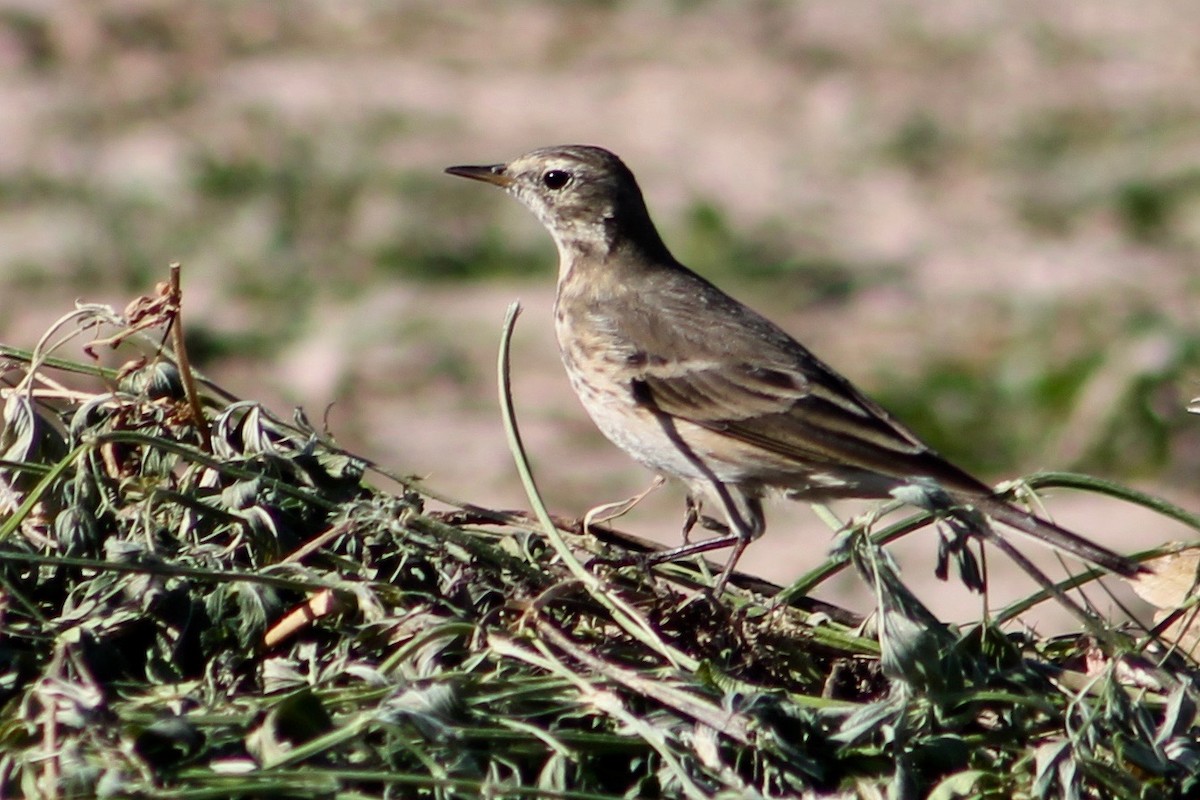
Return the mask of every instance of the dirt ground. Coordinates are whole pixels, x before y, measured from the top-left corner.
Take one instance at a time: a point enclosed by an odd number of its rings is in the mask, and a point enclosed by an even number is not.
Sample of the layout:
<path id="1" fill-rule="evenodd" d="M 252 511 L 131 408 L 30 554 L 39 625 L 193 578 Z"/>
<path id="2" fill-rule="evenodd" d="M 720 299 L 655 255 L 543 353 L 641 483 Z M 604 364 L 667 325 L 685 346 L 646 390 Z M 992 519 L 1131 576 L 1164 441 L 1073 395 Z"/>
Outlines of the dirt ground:
<path id="1" fill-rule="evenodd" d="M 974 401 L 930 392 L 938 364 L 975 365 L 971 383 L 1016 390 L 1015 410 L 963 426 L 990 443 L 993 424 L 1014 430 L 1015 454 L 996 461 L 959 433 L 964 458 L 995 481 L 1043 468 L 1085 467 L 1199 508 L 1200 424 L 1182 411 L 1197 389 L 1200 225 L 1200 47 L 1190 6 L 1171 2 L 874 3 L 596 3 L 376 2 L 188 4 L 160 0 L 2 2 L 0 15 L 0 341 L 26 347 L 77 298 L 122 305 L 184 262 L 186 311 L 205 370 L 228 388 L 283 413 L 301 404 L 344 444 L 464 501 L 524 508 L 495 403 L 494 354 L 506 305 L 519 298 L 526 308 L 515 337 L 514 374 L 519 417 L 544 495 L 554 510 L 571 515 L 640 490 L 650 477 L 599 437 L 570 394 L 551 339 L 554 252 L 535 219 L 499 193 L 442 176 L 445 165 L 498 162 L 537 146 L 569 142 L 599 143 L 621 154 L 638 175 L 654 215 L 681 257 L 772 316 L 863 387 L 945 416 Z M 770 531 L 743 559 L 743 568 L 785 583 L 822 558 L 830 534 L 805 507 L 779 503 L 770 508 Z M 1046 501 L 1057 519 L 1122 551 L 1188 536 L 1185 530 L 1114 501 L 1064 494 Z M 1050 424 L 1021 413 L 1021 399 L 1078 360 L 1086 378 Z M 622 524 L 633 532 L 675 542 L 683 499 L 677 491 L 662 491 Z M 916 535 L 896 549 L 908 577 L 922 584 L 932 570 L 933 536 Z M 922 590 L 943 616 L 975 619 L 981 602 L 932 581 Z M 1029 589 L 994 559 L 992 607 Z M 858 579 L 845 575 L 823 596 L 865 609 Z M 784 265 L 769 276 L 741 277 L 748 260 L 771 257 Z M 1166 443 L 1151 448 L 1128 410 L 1146 414 Z M 822 289 L 815 268 L 826 268 L 840 290 Z M 1119 454 L 1089 461 L 1114 436 Z M 1049 610 L 1040 625 L 1067 624 Z"/>

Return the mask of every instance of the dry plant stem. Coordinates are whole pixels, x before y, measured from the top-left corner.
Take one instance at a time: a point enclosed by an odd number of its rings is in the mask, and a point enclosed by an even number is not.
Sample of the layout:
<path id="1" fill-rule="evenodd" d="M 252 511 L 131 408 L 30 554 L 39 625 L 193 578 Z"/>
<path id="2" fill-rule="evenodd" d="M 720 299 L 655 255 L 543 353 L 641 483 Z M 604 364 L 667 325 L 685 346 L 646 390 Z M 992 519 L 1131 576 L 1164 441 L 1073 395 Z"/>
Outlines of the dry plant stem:
<path id="1" fill-rule="evenodd" d="M 107 307 L 94 304 L 77 305 L 75 310 L 59 317 L 39 339 L 27 358 L 28 368 L 26 374 L 16 386 L 16 390 L 31 392 L 37 371 L 49 360 L 50 354 L 69 341 L 81 334 L 83 328 L 78 328 L 51 344 L 51 340 L 57 331 L 72 320 L 77 318 L 85 320 L 105 313 L 112 324 L 116 325 L 114 312 Z"/>
<path id="2" fill-rule="evenodd" d="M 314 621 L 333 612 L 339 608 L 339 603 L 333 590 L 326 588 L 311 594 L 305 602 L 295 607 L 284 616 L 264 634 L 263 644 L 267 649 L 274 647 Z M 350 525 L 344 523 L 333 526 L 304 544 L 282 559 L 279 563 L 299 563 L 310 554 L 318 550 L 333 539 L 349 530 Z"/>
<path id="3" fill-rule="evenodd" d="M 657 474 L 649 487 L 641 492 L 627 499 L 594 507 L 586 512 L 582 521 L 582 528 L 584 533 L 590 533 L 592 525 L 605 523 L 622 516 L 629 512 L 650 494 L 665 485 L 665 478 Z"/>
<path id="4" fill-rule="evenodd" d="M 343 607 L 332 589 L 324 589 L 312 595 L 304 602 L 289 611 L 264 633 L 263 646 L 268 649 L 275 647 L 301 630 L 310 626 L 313 622 L 338 610 Z"/>
<path id="5" fill-rule="evenodd" d="M 182 313 L 182 299 L 180 277 L 181 268 L 178 262 L 170 263 L 170 288 L 172 304 L 175 310 L 172 325 L 172 340 L 178 367 L 193 420 L 202 440 L 205 451 L 212 452 L 211 436 L 203 412 L 186 349 Z"/>
<path id="6" fill-rule="evenodd" d="M 43 765 L 42 776 L 42 787 L 46 792 L 46 800 L 54 800 L 58 797 L 59 775 L 59 763 L 57 754 L 59 751 L 57 717 L 53 712 L 49 712 L 49 717 L 45 725 L 42 739 L 44 752 L 47 756 Z"/>
<path id="7" fill-rule="evenodd" d="M 306 542 L 282 559 L 279 563 L 298 563 L 312 553 L 317 551 L 335 538 L 349 531 L 352 527 L 347 523 L 343 522 L 335 525 Z"/>

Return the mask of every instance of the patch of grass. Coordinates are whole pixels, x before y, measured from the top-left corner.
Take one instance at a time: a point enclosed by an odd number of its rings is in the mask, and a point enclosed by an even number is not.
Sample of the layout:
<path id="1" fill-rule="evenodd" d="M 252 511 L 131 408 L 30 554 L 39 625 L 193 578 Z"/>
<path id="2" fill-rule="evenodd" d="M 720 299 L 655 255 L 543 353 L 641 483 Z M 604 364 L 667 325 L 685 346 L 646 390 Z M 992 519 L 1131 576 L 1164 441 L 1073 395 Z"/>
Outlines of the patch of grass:
<path id="1" fill-rule="evenodd" d="M 1112 203 L 1125 231 L 1131 239 L 1141 242 L 1160 242 L 1170 237 L 1176 224 L 1179 210 L 1184 204 L 1196 201 L 1200 196 L 1200 170 L 1186 170 L 1168 176 L 1134 178 L 1121 183 L 1114 190 Z"/>
<path id="2" fill-rule="evenodd" d="M 74 319 L 93 341 L 99 333 L 119 335 L 124 353 L 147 357 L 117 372 L 55 354 L 35 367 L 31 353 L 0 345 L 4 400 L 0 445 L 0 581 L 5 599 L 0 689 L 0 795 L 79 796 L 477 797 L 482 796 L 630 797 L 797 796 L 852 791 L 918 796 L 1005 797 L 1035 795 L 1185 797 L 1199 786 L 1196 664 L 1164 649 L 1136 652 L 1134 640 L 1089 615 L 1089 635 L 1040 639 L 1033 633 L 1007 634 L 991 621 L 956 629 L 937 621 L 908 590 L 878 545 L 922 523 L 919 516 L 875 532 L 844 530 L 833 560 L 786 592 L 741 574 L 721 599 L 694 592 L 712 579 L 690 564 L 619 567 L 646 545 L 602 525 L 585 534 L 579 521 L 549 519 L 530 481 L 536 515 L 495 511 L 449 498 L 340 449 L 299 417 L 291 424 L 204 381 L 199 425 L 185 401 L 173 355 L 157 349 L 162 332 L 135 333 L 111 310 L 89 306 Z M 791 595 L 852 564 L 881 600 L 872 634 L 847 612 Z M 1157 682 L 1124 684 L 1130 651 Z"/>
<path id="3" fill-rule="evenodd" d="M 509 244 L 509 236 L 497 227 L 486 229 L 479 238 L 450 247 L 442 240 L 429 241 L 415 240 L 394 241 L 380 248 L 375 255 L 375 265 L 386 275 L 433 281 L 451 281 L 540 276 L 549 279 L 556 271 L 557 258 L 552 248 L 544 245 L 521 249 Z"/>
<path id="4" fill-rule="evenodd" d="M 845 530 L 827 574 L 852 564 L 881 600 L 870 637 L 848 613 L 779 591 L 746 575 L 733 577 L 739 588 L 716 600 L 694 592 L 711 579 L 687 564 L 628 569 L 583 561 L 647 547 L 606 527 L 585 535 L 576 521 L 547 521 L 455 501 L 339 449 L 302 421 L 284 422 L 253 402 L 231 402 L 218 386 L 204 384 L 204 437 L 183 400 L 173 359 L 107 309 L 91 307 L 76 318 L 95 335 L 99 325 L 151 360 L 120 373 L 57 357 L 35 368 L 28 353 L 0 346 L 5 398 L 0 473 L 8 515 L 0 520 L 0 580 L 6 600 L 0 687 L 0 794 L 202 796 L 528 796 L 797 796 L 865 789 L 916 796 L 1066 794 L 1179 798 L 1200 786 L 1194 747 L 1200 729 L 1194 663 L 1162 651 L 1138 652 L 1159 680 L 1130 692 L 1118 667 L 1136 643 L 1092 617 L 1088 635 L 1045 640 L 984 622 L 958 629 L 939 622 L 911 595 L 877 545 L 921 522 L 911 518 L 869 536 L 864 529 Z M 72 396 L 41 388 L 79 384 Z M 99 379 L 95 396 L 81 385 Z"/>
<path id="5" fill-rule="evenodd" d="M 350 168 L 330 162 L 332 157 L 318 141 L 319 135 L 276 129 L 276 123 L 267 121 L 254 126 L 262 127 L 262 148 L 236 153 L 199 152 L 194 156 L 193 185 L 199 195 L 218 208 L 258 199 L 269 201 L 273 214 L 273 245 L 281 250 L 296 249 L 303 241 L 338 242 L 346 233 L 356 201 L 371 183 L 367 172 L 363 167 Z"/>
<path id="6" fill-rule="evenodd" d="M 1109 405 L 1106 418 L 1095 420 L 1096 434 L 1089 441 L 1083 466 L 1107 473 L 1135 477 L 1152 473 L 1165 464 L 1180 458 L 1180 452 L 1196 445 L 1190 420 L 1178 414 L 1176 406 L 1193 393 L 1194 377 L 1200 369 L 1200 331 L 1182 327 L 1156 310 L 1143 310 L 1126 322 L 1122 338 L 1127 344 L 1119 350 L 1109 367 L 1122 369 L 1126 390 Z"/>
<path id="7" fill-rule="evenodd" d="M 1122 129 L 1120 116 L 1112 110 L 1088 106 L 1077 106 L 1042 110 L 1019 122 L 1014 132 L 1006 138 L 1002 153 L 1005 165 L 1035 174 L 1048 169 L 1071 157 L 1090 152 L 1099 145 L 1110 142 L 1119 137 Z"/>
<path id="8" fill-rule="evenodd" d="M 46 72 L 57 64 L 59 59 L 58 46 L 54 39 L 49 22 L 46 15 L 19 8 L 9 8 L 0 10 L 0 26 L 7 35 L 5 39 L 15 45 L 25 68 L 37 72 Z"/>
<path id="9" fill-rule="evenodd" d="M 975 358 L 936 359 L 924 365 L 920 375 L 911 380 L 892 384 L 874 393 L 883 405 L 918 431 L 923 439 L 949 459 L 981 474 L 1006 474 L 1018 467 L 1043 439 L 1047 431 L 1065 419 L 1072 401 L 1096 363 L 1096 354 L 1087 354 L 1065 363 L 1057 364 L 1013 382 L 997 378 L 1006 370 L 1002 360 L 981 363 Z"/>
<path id="10" fill-rule="evenodd" d="M 1097 211 L 1113 215 L 1130 240 L 1145 244 L 1168 244 L 1174 242 L 1182 210 L 1200 198 L 1200 172 L 1192 167 L 1168 171 L 1131 172 L 1127 161 L 1114 169 L 1113 152 L 1127 142 L 1168 142 L 1186 135 L 1195 124 L 1184 114 L 1154 108 L 1136 117 L 1105 108 L 1075 107 L 1043 112 L 1024 121 L 1006 142 L 1001 164 L 1017 173 L 1023 182 L 1015 201 L 1019 220 L 1033 229 L 1053 235 L 1069 233 L 1078 220 Z"/>
<path id="11" fill-rule="evenodd" d="M 1076 187 L 1065 187 L 1038 179 L 1020 193 L 1015 202 L 1018 217 L 1027 227 L 1052 235 L 1066 235 L 1085 216 L 1100 211 L 1112 214 L 1127 237 L 1134 242 L 1153 245 L 1170 244 L 1176 240 L 1183 210 L 1200 199 L 1200 172 L 1189 170 L 1164 176 L 1143 176 L 1115 179 L 1113 185 L 1099 191 Z"/>
<path id="12" fill-rule="evenodd" d="M 202 324 L 190 324 L 187 333 L 186 344 L 193 363 L 202 368 L 232 357 L 242 358 L 255 357 L 266 359 L 278 352 L 287 339 L 284 335 L 270 330 L 236 333 L 220 332 Z"/>
<path id="13" fill-rule="evenodd" d="M 1058 188 L 1038 187 L 1022 191 L 1014 201 L 1016 217 L 1023 226 L 1042 235 L 1054 237 L 1062 237 L 1071 233 L 1086 210 L 1085 205 L 1077 199 L 1065 195 Z"/>
<path id="14" fill-rule="evenodd" d="M 1172 192 L 1162 183 L 1143 180 L 1134 180 L 1121 185 L 1115 190 L 1114 204 L 1127 233 L 1136 240 L 1147 241 L 1160 238 L 1167 228 L 1175 203 Z"/>
<path id="15" fill-rule="evenodd" d="M 867 275 L 886 279 L 894 271 L 857 269 L 852 265 L 832 257 L 799 255 L 796 248 L 768 225 L 748 235 L 735 230 L 720 207 L 711 202 L 699 201 L 688 210 L 681 228 L 672 239 L 679 243 L 675 249 L 682 263 L 713 280 L 735 280 L 741 283 L 771 284 L 772 292 L 783 291 L 808 303 L 844 302 L 864 286 Z"/>
<path id="16" fill-rule="evenodd" d="M 229 202 L 266 193 L 275 185 L 277 172 L 273 166 L 259 157 L 250 155 L 223 157 L 211 152 L 200 152 L 194 156 L 191 170 L 193 188 L 201 196 L 216 202 Z"/>
<path id="17" fill-rule="evenodd" d="M 918 110 L 911 113 L 884 147 L 885 155 L 920 177 L 930 177 L 941 171 L 954 156 L 958 148 L 957 140 L 930 111 Z"/>
<path id="18" fill-rule="evenodd" d="M 83 180 L 71 180 L 30 169 L 12 171 L 0 175 L 0 205 L 11 207 L 21 207 L 44 201 L 60 201 L 84 203 L 93 203 L 96 198 L 96 191 Z"/>
<path id="19" fill-rule="evenodd" d="M 1054 306 L 1011 333 L 1005 344 L 986 359 L 974 354 L 931 359 L 913 379 L 893 379 L 874 393 L 883 405 L 914 428 L 935 449 L 974 472 L 997 475 L 1011 473 L 1034 458 L 1072 459 L 1071 468 L 1127 477 L 1137 477 L 1163 467 L 1171 454 L 1169 442 L 1184 436 L 1188 421 L 1176 412 L 1186 398 L 1178 396 L 1179 386 L 1200 367 L 1200 338 L 1156 314 L 1129 313 L 1115 319 L 1110 308 L 1102 315 L 1089 306 L 1074 308 Z M 1081 440 L 1064 443 L 1069 449 L 1047 454 L 1046 449 L 1068 426 L 1073 430 L 1086 427 Z M 1082 337 L 1085 343 L 1066 349 L 1061 343 L 1102 320 L 1106 334 L 1090 332 Z M 1161 356 L 1148 360 L 1139 350 L 1161 352 Z M 1136 343 L 1114 348 L 1112 341 Z"/>
<path id="20" fill-rule="evenodd" d="M 100 16 L 99 20 L 103 35 L 110 39 L 112 44 L 119 49 L 142 49 L 171 53 L 181 50 L 186 39 L 185 17 L 169 7 L 157 8 L 125 9 Z"/>

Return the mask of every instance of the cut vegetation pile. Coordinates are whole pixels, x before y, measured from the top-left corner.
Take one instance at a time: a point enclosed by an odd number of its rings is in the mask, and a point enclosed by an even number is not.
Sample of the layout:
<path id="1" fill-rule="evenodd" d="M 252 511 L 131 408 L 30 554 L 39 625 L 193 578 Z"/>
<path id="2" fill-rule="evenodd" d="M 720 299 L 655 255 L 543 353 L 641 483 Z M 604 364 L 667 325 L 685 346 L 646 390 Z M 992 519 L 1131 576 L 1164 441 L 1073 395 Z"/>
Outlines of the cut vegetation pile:
<path id="1" fill-rule="evenodd" d="M 198 378 L 161 342 L 180 330 L 177 292 L 167 290 L 120 313 L 88 305 L 67 316 L 32 352 L 0 348 L 5 410 L 0 445 L 0 797 L 253 797 L 795 797 L 1196 797 L 1200 791 L 1196 664 L 1140 628 L 1124 632 L 1097 621 L 1087 634 L 1048 640 L 1000 629 L 1004 616 L 960 629 L 938 624 L 905 589 L 876 542 L 921 519 L 868 535 L 858 529 L 840 536 L 836 561 L 852 563 L 875 590 L 880 612 L 861 629 L 846 615 L 745 580 L 718 601 L 695 589 L 710 579 L 704 565 L 622 566 L 619 556 L 637 543 L 605 529 L 599 539 L 562 520 L 553 527 L 532 490 L 533 515 L 497 512 L 453 502 L 341 450 L 300 415 L 289 423 Z M 102 369 L 90 355 L 116 348 L 128 362 L 119 370 Z M 66 350 L 84 336 L 86 354 Z"/>

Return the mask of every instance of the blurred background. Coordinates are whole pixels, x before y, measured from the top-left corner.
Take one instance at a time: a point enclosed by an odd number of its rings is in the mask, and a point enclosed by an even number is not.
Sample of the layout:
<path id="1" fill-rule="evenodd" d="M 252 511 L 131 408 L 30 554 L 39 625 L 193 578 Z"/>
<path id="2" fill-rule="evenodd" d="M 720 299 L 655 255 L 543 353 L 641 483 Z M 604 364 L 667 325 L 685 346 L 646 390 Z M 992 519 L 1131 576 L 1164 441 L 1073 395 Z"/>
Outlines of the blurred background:
<path id="1" fill-rule="evenodd" d="M 1191 6 L 1166 0 L 1027 0 L 1002 4 L 911 2 L 487 2 L 483 0 L 186 3 L 161 0 L 0 0 L 0 342 L 27 347 L 77 299 L 123 306 L 181 263 L 192 359 L 217 382 L 286 416 L 300 405 L 346 446 L 467 502 L 525 508 L 495 403 L 494 356 L 506 305 L 522 300 L 513 364 L 518 412 L 550 508 L 570 516 L 642 489 L 651 477 L 600 438 L 571 395 L 557 358 L 550 321 L 556 254 L 536 219 L 497 190 L 442 175 L 445 165 L 500 162 L 537 146 L 580 141 L 616 150 L 637 174 L 665 238 L 681 260 L 781 323 L 954 459 L 993 482 L 1043 468 L 1079 469 L 1149 489 L 1199 509 L 1200 421 L 1183 410 L 1200 388 L 1200 47 Z M 770 531 L 742 560 L 746 569 L 785 583 L 823 558 L 830 536 L 806 507 L 781 503 L 770 508 Z M 1183 530 L 1114 502 L 1065 493 L 1046 501 L 1057 520 L 1128 552 L 1186 535 Z M 676 543 L 683 495 L 664 489 L 620 525 L 630 531 Z M 934 537 L 915 534 L 897 550 L 909 578 L 930 576 Z M 980 602 L 935 584 L 929 594 L 946 616 L 978 617 Z M 859 579 L 845 575 L 824 595 L 863 608 Z"/>

